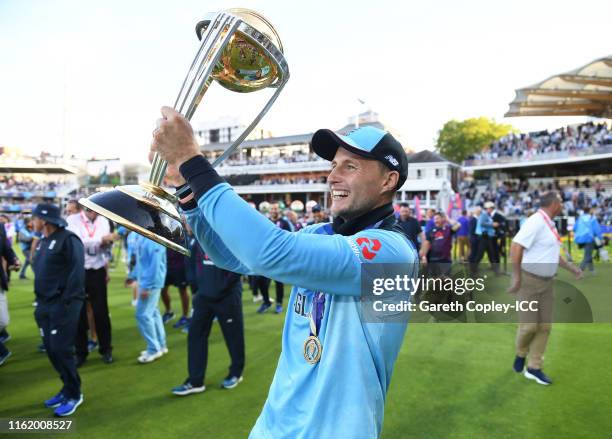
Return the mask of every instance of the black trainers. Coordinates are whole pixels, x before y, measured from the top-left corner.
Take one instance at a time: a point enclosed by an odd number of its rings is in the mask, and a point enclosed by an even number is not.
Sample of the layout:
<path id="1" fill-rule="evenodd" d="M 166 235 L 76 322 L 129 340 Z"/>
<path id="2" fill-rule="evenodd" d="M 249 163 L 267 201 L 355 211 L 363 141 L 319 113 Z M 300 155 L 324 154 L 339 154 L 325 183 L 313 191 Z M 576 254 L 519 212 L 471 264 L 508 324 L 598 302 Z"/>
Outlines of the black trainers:
<path id="1" fill-rule="evenodd" d="M 525 357 L 522 357 L 516 356 L 513 365 L 513 369 L 515 372 L 520 373 L 524 370 L 525 362 Z"/>
<path id="2" fill-rule="evenodd" d="M 82 357 L 76 356 L 75 359 L 75 363 L 77 368 L 80 368 L 86 361 L 86 357 Z"/>
<path id="3" fill-rule="evenodd" d="M 553 383 L 551 379 L 545 375 L 541 369 L 537 369 L 527 368 L 524 373 L 524 376 L 529 379 L 534 380 L 539 384 L 545 385 L 549 385 Z"/>

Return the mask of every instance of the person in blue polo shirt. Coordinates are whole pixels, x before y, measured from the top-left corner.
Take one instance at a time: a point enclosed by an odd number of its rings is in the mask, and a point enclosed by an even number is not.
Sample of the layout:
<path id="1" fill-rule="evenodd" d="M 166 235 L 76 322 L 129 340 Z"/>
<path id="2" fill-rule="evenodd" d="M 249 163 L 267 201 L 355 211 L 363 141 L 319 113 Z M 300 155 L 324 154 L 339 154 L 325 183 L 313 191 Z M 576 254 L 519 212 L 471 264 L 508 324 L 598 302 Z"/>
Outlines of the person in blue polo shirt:
<path id="1" fill-rule="evenodd" d="M 354 439 L 378 437 L 381 433 L 385 400 L 395 362 L 405 334 L 406 324 L 388 322 L 368 323 L 362 319 L 360 302 L 362 265 L 373 263 L 405 264 L 407 276 L 417 276 L 417 255 L 414 247 L 397 224 L 392 203 L 395 193 L 407 177 L 407 157 L 400 144 L 387 132 L 367 126 L 339 135 L 329 130 L 318 130 L 312 138 L 312 147 L 318 155 L 332 163 L 328 181 L 331 191 L 334 222 L 314 225 L 295 233 L 282 230 L 257 213 L 224 182 L 200 152 L 188 120 L 169 107 L 164 107 L 151 145 L 169 164 L 167 176 L 174 184 L 187 183 L 178 192 L 189 223 L 202 247 L 216 265 L 226 270 L 248 274 L 255 273 L 293 285 L 288 305 L 283 332 L 281 354 L 264 408 L 250 434 L 250 438 L 321 438 L 344 437 Z"/>

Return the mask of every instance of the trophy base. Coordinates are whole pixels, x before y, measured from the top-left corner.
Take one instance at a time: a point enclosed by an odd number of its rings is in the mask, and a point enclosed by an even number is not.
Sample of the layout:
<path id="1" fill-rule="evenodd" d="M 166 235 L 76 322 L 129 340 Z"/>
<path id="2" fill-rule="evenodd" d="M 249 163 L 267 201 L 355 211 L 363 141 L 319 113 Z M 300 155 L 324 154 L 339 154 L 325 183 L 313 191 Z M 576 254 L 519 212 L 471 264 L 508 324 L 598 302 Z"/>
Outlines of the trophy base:
<path id="1" fill-rule="evenodd" d="M 186 241 L 185 234 L 181 218 L 174 204 L 176 198 L 162 189 L 149 183 L 143 183 L 139 185 L 119 186 L 112 190 L 97 193 L 87 198 L 81 198 L 78 203 L 119 224 L 183 255 L 190 256 L 190 252 L 185 246 Z"/>

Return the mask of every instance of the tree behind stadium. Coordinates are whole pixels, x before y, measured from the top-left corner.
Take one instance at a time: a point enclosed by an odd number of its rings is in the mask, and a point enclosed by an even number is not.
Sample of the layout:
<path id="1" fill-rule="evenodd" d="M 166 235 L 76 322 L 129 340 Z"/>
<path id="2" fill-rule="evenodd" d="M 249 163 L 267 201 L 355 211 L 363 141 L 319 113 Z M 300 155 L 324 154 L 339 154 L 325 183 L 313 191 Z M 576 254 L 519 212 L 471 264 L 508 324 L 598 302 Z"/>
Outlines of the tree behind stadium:
<path id="1" fill-rule="evenodd" d="M 508 124 L 498 124 L 492 119 L 484 117 L 470 118 L 462 121 L 452 120 L 445 123 L 443 127 L 439 132 L 436 144 L 437 151 L 448 159 L 455 162 L 460 163 L 472 154 L 480 152 L 487 147 L 494 141 L 512 132 L 518 132 L 515 128 Z"/>

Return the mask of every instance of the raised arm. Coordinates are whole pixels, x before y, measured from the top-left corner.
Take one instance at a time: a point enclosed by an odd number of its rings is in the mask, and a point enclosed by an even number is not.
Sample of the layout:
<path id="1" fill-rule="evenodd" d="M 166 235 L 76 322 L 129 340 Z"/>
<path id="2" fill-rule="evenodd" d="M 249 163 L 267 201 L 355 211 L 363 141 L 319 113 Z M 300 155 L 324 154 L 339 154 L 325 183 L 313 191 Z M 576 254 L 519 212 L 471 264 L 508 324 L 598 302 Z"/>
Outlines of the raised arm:
<path id="1" fill-rule="evenodd" d="M 359 236 L 326 235 L 307 233 L 293 233 L 280 229 L 254 210 L 232 190 L 228 184 L 219 182 L 210 188 L 204 188 L 204 194 L 198 180 L 198 171 L 191 175 L 188 168 L 184 174 L 198 198 L 198 208 L 217 236 L 237 259 L 254 272 L 276 280 L 316 290 L 323 290 L 327 293 L 346 295 L 360 295 L 361 262 L 369 262 L 363 259 L 360 250 Z M 398 236 L 392 236 L 393 242 L 380 243 L 389 238 L 390 233 L 383 234 L 378 230 L 372 230 L 363 234 L 375 237 L 384 250 L 378 259 L 370 262 L 396 262 L 412 263 L 416 259 L 411 247 Z M 199 155 L 188 162 L 189 166 L 201 171 L 210 165 Z M 206 237 L 199 237 L 196 231 L 199 241 L 207 241 Z"/>
<path id="2" fill-rule="evenodd" d="M 217 267 L 233 272 L 243 274 L 256 274 L 248 267 L 240 262 L 232 253 L 223 242 L 208 223 L 201 210 L 197 207 L 192 209 L 184 211 L 188 223 L 202 248 Z"/>

